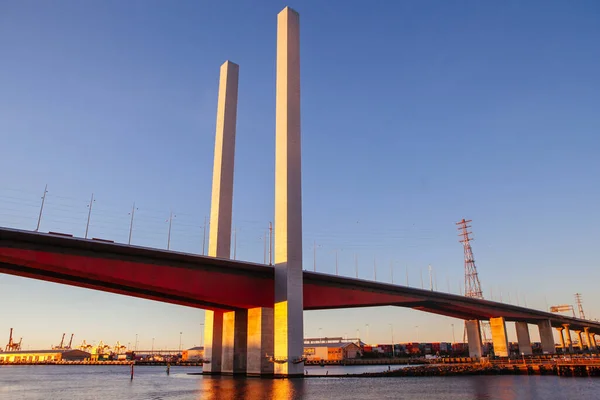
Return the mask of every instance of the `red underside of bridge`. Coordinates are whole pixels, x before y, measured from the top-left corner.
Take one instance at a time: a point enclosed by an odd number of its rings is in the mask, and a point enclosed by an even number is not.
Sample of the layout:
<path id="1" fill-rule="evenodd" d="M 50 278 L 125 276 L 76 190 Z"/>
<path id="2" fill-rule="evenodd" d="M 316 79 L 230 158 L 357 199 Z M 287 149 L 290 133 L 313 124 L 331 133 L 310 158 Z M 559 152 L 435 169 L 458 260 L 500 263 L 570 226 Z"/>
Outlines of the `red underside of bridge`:
<path id="1" fill-rule="evenodd" d="M 158 250 L 47 235 L 29 232 L 0 229 L 0 273 L 53 282 L 204 309 L 221 310 L 245 309 L 255 307 L 274 307 L 274 267 Z M 515 306 L 395 285 L 308 272 L 304 272 L 304 306 L 306 310 L 381 306 L 400 306 L 463 319 L 486 319 L 503 315 L 508 320 L 533 322 L 553 317 L 552 324 L 558 327 L 564 318 L 573 324 L 573 319 Z"/>
<path id="2" fill-rule="evenodd" d="M 257 307 L 272 307 L 274 302 L 274 285 L 272 268 L 265 267 L 268 276 L 240 272 L 226 267 L 223 272 L 212 268 L 204 269 L 145 263 L 109 258 L 102 258 L 25 249 L 0 247 L 0 272 L 30 278 L 94 289 L 201 308 L 217 310 L 230 310 Z M 324 288 L 322 284 L 307 282 L 304 286 L 304 304 L 306 309 L 342 308 L 387 305 L 408 301 L 412 302 L 420 300 L 412 297 L 335 287 Z"/>

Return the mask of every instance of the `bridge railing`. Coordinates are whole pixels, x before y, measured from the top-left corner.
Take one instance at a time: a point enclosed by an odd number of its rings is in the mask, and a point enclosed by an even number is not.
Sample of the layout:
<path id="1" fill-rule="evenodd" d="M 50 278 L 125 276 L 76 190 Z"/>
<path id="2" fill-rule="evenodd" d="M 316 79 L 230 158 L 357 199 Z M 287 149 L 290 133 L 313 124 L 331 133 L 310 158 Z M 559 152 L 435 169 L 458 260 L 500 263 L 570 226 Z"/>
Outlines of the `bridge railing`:
<path id="1" fill-rule="evenodd" d="M 101 193 L 91 195 L 59 193 L 48 186 L 37 191 L 0 187 L 0 226 L 17 229 L 68 234 L 81 238 L 106 240 L 121 244 L 128 244 L 159 249 L 166 249 L 207 256 L 210 218 L 210 209 L 189 211 L 169 208 L 158 209 L 144 201 L 124 201 L 108 198 Z M 409 267 L 396 259 L 399 251 L 403 257 L 409 257 L 413 247 L 421 246 L 431 238 L 431 232 L 412 230 L 409 235 L 403 227 L 392 232 L 382 231 L 365 232 L 365 228 L 356 222 L 356 227 L 339 232 L 333 232 L 326 226 L 319 226 L 317 230 L 304 229 L 304 270 L 402 285 L 462 295 L 462 276 L 458 279 L 437 276 L 435 269 L 428 269 L 426 265 Z M 275 232 L 270 230 L 269 215 L 262 220 L 251 220 L 235 217 L 233 223 L 231 258 L 256 263 L 271 264 Z M 519 302 L 520 295 L 513 295 L 513 302 L 509 291 L 504 291 L 497 287 L 488 287 L 488 299 L 519 305 L 527 302 Z M 398 248 L 399 243 L 404 243 L 404 247 Z"/>

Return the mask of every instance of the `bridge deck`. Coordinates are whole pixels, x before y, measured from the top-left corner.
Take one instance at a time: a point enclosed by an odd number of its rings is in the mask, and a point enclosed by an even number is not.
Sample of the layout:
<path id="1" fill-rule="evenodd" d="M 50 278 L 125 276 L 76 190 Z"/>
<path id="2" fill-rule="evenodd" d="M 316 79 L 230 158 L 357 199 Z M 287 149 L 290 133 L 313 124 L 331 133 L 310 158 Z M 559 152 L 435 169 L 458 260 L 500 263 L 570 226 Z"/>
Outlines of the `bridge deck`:
<path id="1" fill-rule="evenodd" d="M 0 272 L 25 277 L 205 309 L 224 310 L 258 307 L 272 307 L 274 298 L 274 268 L 264 265 L 148 248 L 10 229 L 0 227 Z M 485 319 L 503 316 L 509 321 L 525 321 L 531 323 L 548 319 L 555 328 L 567 323 L 575 331 L 587 327 L 593 332 L 600 333 L 600 323 L 578 319 L 513 305 L 391 284 L 304 271 L 304 309 L 309 310 L 381 306 L 399 306 L 462 319 Z"/>

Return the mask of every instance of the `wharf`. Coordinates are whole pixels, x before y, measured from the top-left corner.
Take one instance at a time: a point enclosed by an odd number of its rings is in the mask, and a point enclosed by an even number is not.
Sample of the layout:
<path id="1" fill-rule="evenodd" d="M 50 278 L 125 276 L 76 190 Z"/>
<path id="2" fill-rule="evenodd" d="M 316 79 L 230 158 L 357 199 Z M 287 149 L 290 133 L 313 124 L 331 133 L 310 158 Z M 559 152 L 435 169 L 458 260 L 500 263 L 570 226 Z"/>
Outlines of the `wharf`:
<path id="1" fill-rule="evenodd" d="M 336 365 L 346 366 L 363 365 L 417 365 L 428 364 L 433 360 L 419 359 L 397 358 L 375 358 L 373 359 L 357 359 L 335 360 L 306 360 L 304 364 L 307 366 L 312 365 L 323 365 L 327 366 Z"/>
<path id="2" fill-rule="evenodd" d="M 534 363 L 521 360 L 512 360 L 508 362 L 504 360 L 495 360 L 491 362 L 464 364 L 436 364 L 415 366 L 381 372 L 354 374 L 305 375 L 305 377 L 314 378 L 349 377 L 363 377 L 367 378 L 380 377 L 454 376 L 475 375 L 552 375 L 566 377 L 600 377 L 600 361 L 591 359 L 580 359 L 562 360 L 554 359 Z"/>
<path id="3" fill-rule="evenodd" d="M 97 361 L 64 361 L 25 362 L 16 362 L 4 363 L 0 362 L 0 367 L 4 366 L 31 365 L 131 365 L 133 362 L 129 360 Z M 138 361 L 136 360 L 134 364 L 137 366 L 164 366 L 168 365 L 172 366 L 195 367 L 200 367 L 204 364 L 200 362 L 180 362 L 172 363 L 174 362 L 142 361 Z"/>

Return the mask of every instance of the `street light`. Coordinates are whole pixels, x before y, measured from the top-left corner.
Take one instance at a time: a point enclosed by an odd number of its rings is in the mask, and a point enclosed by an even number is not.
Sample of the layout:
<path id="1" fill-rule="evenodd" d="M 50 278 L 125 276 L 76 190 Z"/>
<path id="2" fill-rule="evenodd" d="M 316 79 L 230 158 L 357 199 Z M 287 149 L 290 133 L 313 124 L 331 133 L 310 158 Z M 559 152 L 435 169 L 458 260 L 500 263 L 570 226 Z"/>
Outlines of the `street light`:
<path id="1" fill-rule="evenodd" d="M 313 243 L 313 272 L 316 272 L 316 253 L 317 247 L 321 247 L 323 245 L 317 245 L 316 241 L 315 240 Z"/>
<path id="2" fill-rule="evenodd" d="M 201 346 L 204 346 L 204 341 L 203 337 L 204 329 L 204 323 L 200 323 L 201 329 Z"/>
<path id="3" fill-rule="evenodd" d="M 181 352 L 182 346 L 182 332 L 180 332 L 179 348 L 180 353 Z"/>
<path id="4" fill-rule="evenodd" d="M 166 222 L 168 222 L 169 223 L 168 228 L 168 237 L 167 250 L 171 250 L 170 249 L 171 233 L 172 223 L 173 218 L 177 216 L 176 215 L 175 216 L 171 210 L 169 218 Z"/>
<path id="5" fill-rule="evenodd" d="M 366 330 L 366 336 L 367 344 L 369 344 L 369 324 L 365 324 Z"/>

